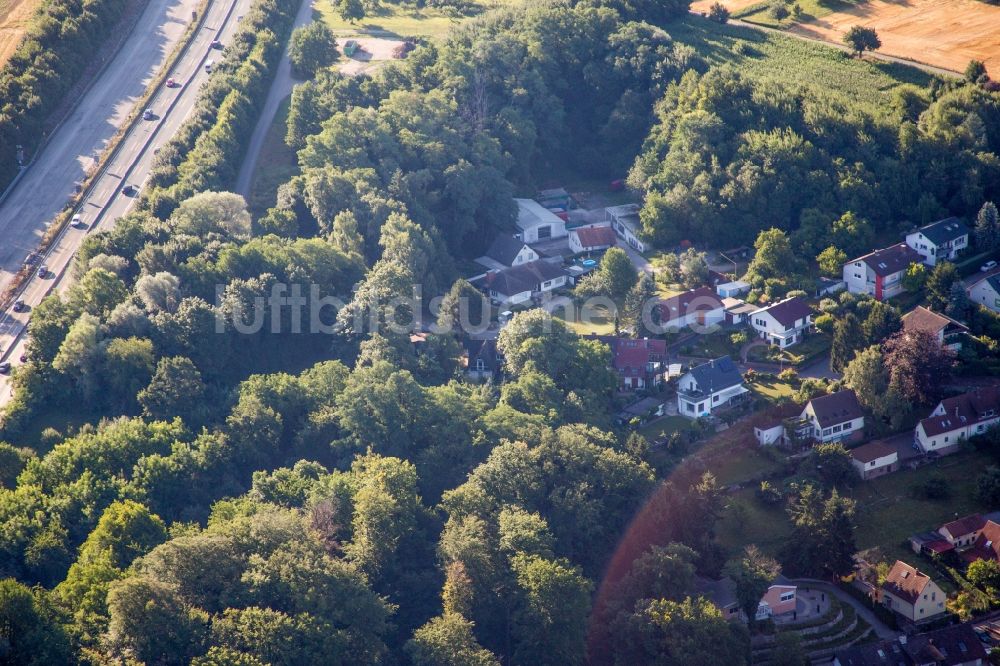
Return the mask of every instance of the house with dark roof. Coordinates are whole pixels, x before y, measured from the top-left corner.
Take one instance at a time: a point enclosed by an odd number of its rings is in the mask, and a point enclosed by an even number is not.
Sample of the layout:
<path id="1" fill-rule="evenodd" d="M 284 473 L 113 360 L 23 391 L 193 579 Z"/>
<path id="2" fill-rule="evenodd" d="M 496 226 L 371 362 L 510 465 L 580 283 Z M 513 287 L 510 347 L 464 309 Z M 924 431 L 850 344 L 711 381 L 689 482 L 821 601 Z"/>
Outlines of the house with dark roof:
<path id="1" fill-rule="evenodd" d="M 800 417 L 812 425 L 812 438 L 821 443 L 857 441 L 862 435 L 864 427 L 864 413 L 853 390 L 844 390 L 814 398 L 805 405 Z"/>
<path id="2" fill-rule="evenodd" d="M 728 620 L 746 622 L 747 618 L 739 605 L 735 590 L 735 582 L 727 576 L 717 580 L 699 577 L 695 581 L 696 593 L 712 602 L 721 612 L 723 617 Z M 759 602 L 755 617 L 757 621 L 784 616 L 790 616 L 796 609 L 797 586 L 783 583 L 781 577 L 769 587 Z"/>
<path id="3" fill-rule="evenodd" d="M 592 336 L 610 347 L 612 355 L 612 366 L 619 378 L 620 383 L 619 388 L 623 391 L 651 388 L 665 381 L 667 370 L 667 346 L 665 340 L 653 338 L 632 338 L 620 336 Z"/>
<path id="4" fill-rule="evenodd" d="M 465 376 L 473 382 L 490 382 L 500 376 L 503 363 L 503 358 L 497 347 L 495 339 L 487 339 L 483 340 L 466 338 L 463 343 L 463 353 L 462 360 L 465 370 Z"/>
<path id="5" fill-rule="evenodd" d="M 953 350 L 961 349 L 961 339 L 970 331 L 964 324 L 942 314 L 937 313 L 923 306 L 917 306 L 915 309 L 905 314 L 902 318 L 903 329 L 907 331 L 920 330 L 928 333 L 935 337 L 943 347 Z"/>
<path id="6" fill-rule="evenodd" d="M 943 400 L 938 404 L 928 417 L 920 421 L 915 428 L 915 442 L 921 451 L 925 453 L 935 452 L 940 455 L 946 455 L 957 452 L 959 446 L 962 441 L 976 435 L 982 434 L 1000 422 L 1000 391 L 995 387 L 979 387 L 969 392 Z"/>
<path id="7" fill-rule="evenodd" d="M 963 221 L 955 217 L 950 217 L 935 222 L 914 230 L 906 235 L 906 244 L 921 255 L 923 263 L 929 266 L 934 266 L 937 262 L 942 260 L 953 261 L 957 259 L 960 252 L 968 248 L 970 230 Z"/>
<path id="8" fill-rule="evenodd" d="M 905 243 L 899 244 L 875 251 L 847 262 L 843 268 L 843 278 L 849 292 L 855 294 L 869 294 L 879 301 L 898 295 L 904 291 L 903 278 L 910 265 L 922 262 L 922 257 L 918 252 Z"/>
<path id="9" fill-rule="evenodd" d="M 893 472 L 899 469 L 899 461 L 897 447 L 883 441 L 874 441 L 850 450 L 852 464 L 863 480 L 870 480 Z"/>
<path id="10" fill-rule="evenodd" d="M 791 297 L 756 310 L 750 314 L 749 320 L 752 328 L 756 331 L 760 338 L 771 344 L 784 348 L 799 343 L 812 326 L 812 309 L 801 298 Z"/>
<path id="11" fill-rule="evenodd" d="M 659 302 L 660 326 L 664 331 L 676 331 L 693 326 L 710 326 L 722 323 L 725 319 L 725 308 L 721 299 L 711 287 L 701 287 L 677 295 Z"/>
<path id="12" fill-rule="evenodd" d="M 924 633 L 909 635 L 903 634 L 894 639 L 853 646 L 835 651 L 833 659 L 833 666 L 983 666 L 989 663 L 987 652 L 969 622 Z"/>
<path id="13" fill-rule="evenodd" d="M 615 245 L 618 237 L 610 226 L 589 226 L 574 229 L 569 232 L 568 244 L 573 254 L 579 254 L 603 251 Z"/>
<path id="14" fill-rule="evenodd" d="M 482 290 L 495 302 L 502 305 L 512 305 L 530 301 L 532 297 L 566 286 L 569 276 L 559 263 L 540 260 L 496 271 L 491 271 L 480 277 L 470 280 L 472 284 Z"/>
<path id="15" fill-rule="evenodd" d="M 749 390 L 743 385 L 743 378 L 735 364 L 727 355 L 692 368 L 680 378 L 677 391 L 677 405 L 679 414 L 689 418 L 696 418 L 709 415 L 716 410 L 743 400 L 749 395 Z"/>
<path id="16" fill-rule="evenodd" d="M 898 559 L 887 575 L 885 581 L 879 590 L 879 600 L 882 605 L 912 622 L 920 622 L 935 618 L 946 612 L 945 607 L 946 596 L 938 585 L 926 574 Z"/>
<path id="17" fill-rule="evenodd" d="M 503 269 L 539 260 L 539 255 L 534 250 L 521 240 L 513 236 L 503 235 L 496 237 L 484 256 L 475 261 L 489 269 Z"/>
<path id="18" fill-rule="evenodd" d="M 646 248 L 646 243 L 641 237 L 642 224 L 639 215 L 640 205 L 633 203 L 606 208 L 606 221 L 623 240 L 631 247 L 640 252 L 644 252 Z"/>
<path id="19" fill-rule="evenodd" d="M 996 313 L 1000 313 L 1000 267 L 965 279 L 966 291 L 971 302 L 978 304 Z"/>
<path id="20" fill-rule="evenodd" d="M 1000 561 L 1000 524 L 990 520 L 986 520 L 971 547 L 959 553 L 963 559 L 969 563 L 979 560 L 987 560 Z"/>

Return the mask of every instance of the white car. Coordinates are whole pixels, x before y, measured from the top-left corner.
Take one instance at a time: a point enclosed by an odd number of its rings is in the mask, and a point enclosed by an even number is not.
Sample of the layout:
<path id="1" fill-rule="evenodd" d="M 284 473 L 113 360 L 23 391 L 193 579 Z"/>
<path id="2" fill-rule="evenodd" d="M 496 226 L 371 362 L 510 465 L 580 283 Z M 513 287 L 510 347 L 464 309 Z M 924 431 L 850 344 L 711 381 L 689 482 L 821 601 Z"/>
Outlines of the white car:
<path id="1" fill-rule="evenodd" d="M 81 228 L 85 226 L 82 217 L 82 215 L 78 213 L 79 214 L 74 214 L 71 220 L 70 225 L 75 228 Z"/>
<path id="2" fill-rule="evenodd" d="M 994 260 L 990 260 L 984 264 L 980 267 L 980 271 L 987 272 L 997 267 L 998 266 L 998 262 Z"/>

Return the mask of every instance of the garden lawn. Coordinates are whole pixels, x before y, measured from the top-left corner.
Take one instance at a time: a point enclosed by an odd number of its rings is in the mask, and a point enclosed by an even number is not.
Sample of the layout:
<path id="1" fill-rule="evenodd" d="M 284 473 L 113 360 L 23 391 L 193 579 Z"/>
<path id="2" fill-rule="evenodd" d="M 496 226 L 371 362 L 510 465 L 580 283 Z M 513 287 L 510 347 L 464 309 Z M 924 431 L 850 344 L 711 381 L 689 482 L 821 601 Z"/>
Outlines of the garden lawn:
<path id="1" fill-rule="evenodd" d="M 682 416 L 677 415 L 663 417 L 647 423 L 640 427 L 637 432 L 642 435 L 651 443 L 668 435 L 675 432 L 684 432 L 692 430 L 692 421 Z"/>
<path id="2" fill-rule="evenodd" d="M 757 395 L 763 397 L 771 402 L 776 402 L 782 399 L 786 399 L 791 400 L 798 389 L 792 384 L 775 379 L 758 379 L 749 385 L 750 389 Z"/>
<path id="3" fill-rule="evenodd" d="M 605 305 L 585 305 L 580 308 L 559 308 L 553 313 L 555 317 L 563 320 L 577 335 L 614 335 L 614 315 Z"/>
<path id="4" fill-rule="evenodd" d="M 772 507 L 765 506 L 757 499 L 753 488 L 747 488 L 731 495 L 727 506 L 716 528 L 717 539 L 731 554 L 741 550 L 748 544 L 755 544 L 765 552 L 775 556 L 791 534 L 792 528 L 782 504 Z"/>

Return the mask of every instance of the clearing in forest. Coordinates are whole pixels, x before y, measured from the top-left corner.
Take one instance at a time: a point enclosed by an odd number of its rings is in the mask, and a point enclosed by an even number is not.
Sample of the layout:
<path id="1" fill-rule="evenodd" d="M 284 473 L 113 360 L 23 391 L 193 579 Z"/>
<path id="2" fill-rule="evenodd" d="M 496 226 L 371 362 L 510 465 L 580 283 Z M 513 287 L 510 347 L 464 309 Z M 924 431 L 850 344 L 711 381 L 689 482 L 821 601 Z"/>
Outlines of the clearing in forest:
<path id="1" fill-rule="evenodd" d="M 784 28 L 793 33 L 812 38 L 839 43 L 844 33 L 855 24 L 875 28 L 882 42 L 881 53 L 959 72 L 973 59 L 984 61 L 990 74 L 1000 78 L 1000 7 L 976 0 L 873 0 L 855 3 L 838 0 L 799 0 L 804 13 L 802 20 L 786 19 L 779 22 L 771 17 L 766 4 L 756 0 L 719 0 L 735 15 L 745 13 L 744 19 L 772 27 Z M 706 12 L 716 0 L 698 0 L 691 6 L 694 11 Z M 747 13 L 755 6 L 760 6 L 760 11 Z"/>
<path id="2" fill-rule="evenodd" d="M 42 0 L 0 0 L 0 66 L 6 63 L 19 44 L 36 9 L 42 4 Z"/>

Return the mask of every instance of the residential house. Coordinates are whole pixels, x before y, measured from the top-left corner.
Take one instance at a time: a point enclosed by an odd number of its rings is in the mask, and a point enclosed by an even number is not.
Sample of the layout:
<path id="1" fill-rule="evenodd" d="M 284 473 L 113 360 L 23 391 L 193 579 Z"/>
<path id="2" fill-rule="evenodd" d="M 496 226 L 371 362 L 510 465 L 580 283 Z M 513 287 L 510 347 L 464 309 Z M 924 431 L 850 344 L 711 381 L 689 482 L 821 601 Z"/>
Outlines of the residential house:
<path id="1" fill-rule="evenodd" d="M 978 304 L 996 313 L 1000 313 L 1000 269 L 995 269 L 990 271 L 971 276 L 966 281 L 966 291 L 971 302 Z"/>
<path id="2" fill-rule="evenodd" d="M 949 522 L 943 525 L 938 529 L 937 533 L 946 540 L 949 544 L 958 549 L 968 548 L 973 545 L 986 524 L 987 520 L 981 514 L 973 514 Z"/>
<path id="3" fill-rule="evenodd" d="M 896 447 L 881 441 L 874 441 L 850 450 L 853 465 L 863 480 L 870 480 L 895 471 L 899 469 L 898 451 Z"/>
<path id="4" fill-rule="evenodd" d="M 902 634 L 897 638 L 883 640 L 873 643 L 855 645 L 835 651 L 832 666 L 984 666 L 990 663 L 986 648 L 982 645 L 970 623 L 963 623 L 924 633 L 912 635 Z"/>
<path id="5" fill-rule="evenodd" d="M 909 266 L 922 261 L 922 256 L 904 242 L 887 248 L 878 250 L 852 260 L 845 264 L 843 270 L 843 277 L 849 292 L 855 294 L 869 294 L 879 301 L 898 295 L 904 291 L 903 278 Z"/>
<path id="6" fill-rule="evenodd" d="M 618 235 L 631 247 L 640 252 L 645 252 L 646 244 L 640 237 L 641 222 L 639 216 L 640 207 L 635 203 L 606 208 L 606 220 Z"/>
<path id="7" fill-rule="evenodd" d="M 992 520 L 986 520 L 971 547 L 961 552 L 961 556 L 965 561 L 970 563 L 979 560 L 987 560 L 1000 561 L 1000 525 Z"/>
<path id="8" fill-rule="evenodd" d="M 569 232 L 568 244 L 574 255 L 606 250 L 616 244 L 616 233 L 608 226 L 589 226 L 574 229 Z"/>
<path id="9" fill-rule="evenodd" d="M 475 261 L 489 269 L 500 270 L 538 260 L 540 256 L 523 241 L 513 236 L 503 235 L 496 237 L 484 256 Z"/>
<path id="10" fill-rule="evenodd" d="M 784 423 L 780 421 L 776 423 L 770 423 L 754 427 L 754 434 L 759 445 L 765 446 L 781 444 L 785 436 L 785 430 Z"/>
<path id="11" fill-rule="evenodd" d="M 909 621 L 920 622 L 935 618 L 946 612 L 945 607 L 946 596 L 937 584 L 926 574 L 898 559 L 889 572 L 880 589 L 879 597 L 881 604 Z"/>
<path id="12" fill-rule="evenodd" d="M 735 298 L 740 296 L 749 292 L 751 288 L 750 284 L 741 280 L 734 280 L 714 285 L 718 296 L 724 298 Z"/>
<path id="13" fill-rule="evenodd" d="M 788 298 L 752 312 L 749 318 L 751 326 L 761 338 L 771 344 L 784 348 L 799 343 L 812 325 L 812 310 L 800 297 Z"/>
<path id="14" fill-rule="evenodd" d="M 609 346 L 612 353 L 612 366 L 619 378 L 619 389 L 623 391 L 651 388 L 665 381 L 667 353 L 666 341 L 662 339 L 634 338 L 611 336 L 593 336 Z"/>
<path id="15" fill-rule="evenodd" d="M 500 375 L 503 363 L 503 357 L 498 351 L 495 338 L 482 340 L 468 338 L 463 341 L 464 350 L 463 355 L 463 364 L 465 368 L 465 376 L 470 380 L 476 382 L 490 382 Z"/>
<path id="16" fill-rule="evenodd" d="M 693 325 L 704 326 L 710 326 L 722 323 L 725 319 L 725 309 L 722 301 L 710 287 L 701 287 L 664 300 L 659 305 L 660 325 L 663 330 L 674 331 L 689 327 Z"/>
<path id="17" fill-rule="evenodd" d="M 756 305 L 747 303 L 739 298 L 722 298 L 725 320 L 727 324 L 738 325 L 747 322 L 750 314 L 758 309 Z"/>
<path id="18" fill-rule="evenodd" d="M 501 305 L 516 304 L 527 302 L 534 296 L 555 290 L 567 284 L 568 276 L 565 270 L 557 263 L 542 260 L 535 261 L 498 271 L 490 271 L 480 278 L 472 279 L 472 284 L 481 288 L 493 300 Z"/>
<path id="19" fill-rule="evenodd" d="M 680 378 L 677 391 L 678 413 L 689 418 L 696 418 L 709 415 L 716 410 L 744 399 L 750 392 L 743 384 L 743 378 L 733 361 L 728 356 L 724 356 L 692 368 Z"/>
<path id="20" fill-rule="evenodd" d="M 518 214 L 516 223 L 520 231 L 520 237 L 526 243 L 532 243 L 551 238 L 565 237 L 567 233 L 565 225 L 565 221 L 532 199 L 514 199 L 518 207 Z"/>
<path id="21" fill-rule="evenodd" d="M 864 413 L 853 390 L 843 390 L 838 392 L 821 396 L 810 400 L 803 409 L 800 417 L 812 425 L 812 439 L 822 443 L 855 441 L 862 436 L 864 427 Z"/>
<path id="22" fill-rule="evenodd" d="M 739 606 L 736 594 L 734 581 L 727 576 L 717 580 L 702 578 L 696 579 L 696 592 L 713 603 L 721 612 L 724 618 L 729 620 L 747 622 L 746 615 Z M 796 609 L 797 597 L 797 586 L 775 583 L 769 587 L 759 602 L 754 620 L 760 621 L 793 613 Z"/>
<path id="23" fill-rule="evenodd" d="M 929 266 L 935 266 L 937 262 L 942 260 L 955 261 L 961 251 L 965 250 L 969 245 L 969 228 L 959 219 L 955 217 L 950 217 L 930 224 L 910 232 L 906 237 L 906 244 L 920 254 L 922 258 L 922 262 Z"/>
<path id="24" fill-rule="evenodd" d="M 953 350 L 961 349 L 961 337 L 968 333 L 969 329 L 963 324 L 951 318 L 933 311 L 923 306 L 917 306 L 915 309 L 905 314 L 902 318 L 903 329 L 907 331 L 921 330 L 933 335 L 943 347 Z"/>
<path id="25" fill-rule="evenodd" d="M 980 387 L 970 392 L 942 400 L 929 416 L 918 423 L 915 430 L 915 442 L 923 453 L 935 452 L 941 456 L 957 452 L 960 443 L 967 438 L 984 433 L 1000 421 L 1000 390 L 994 387 Z"/>

